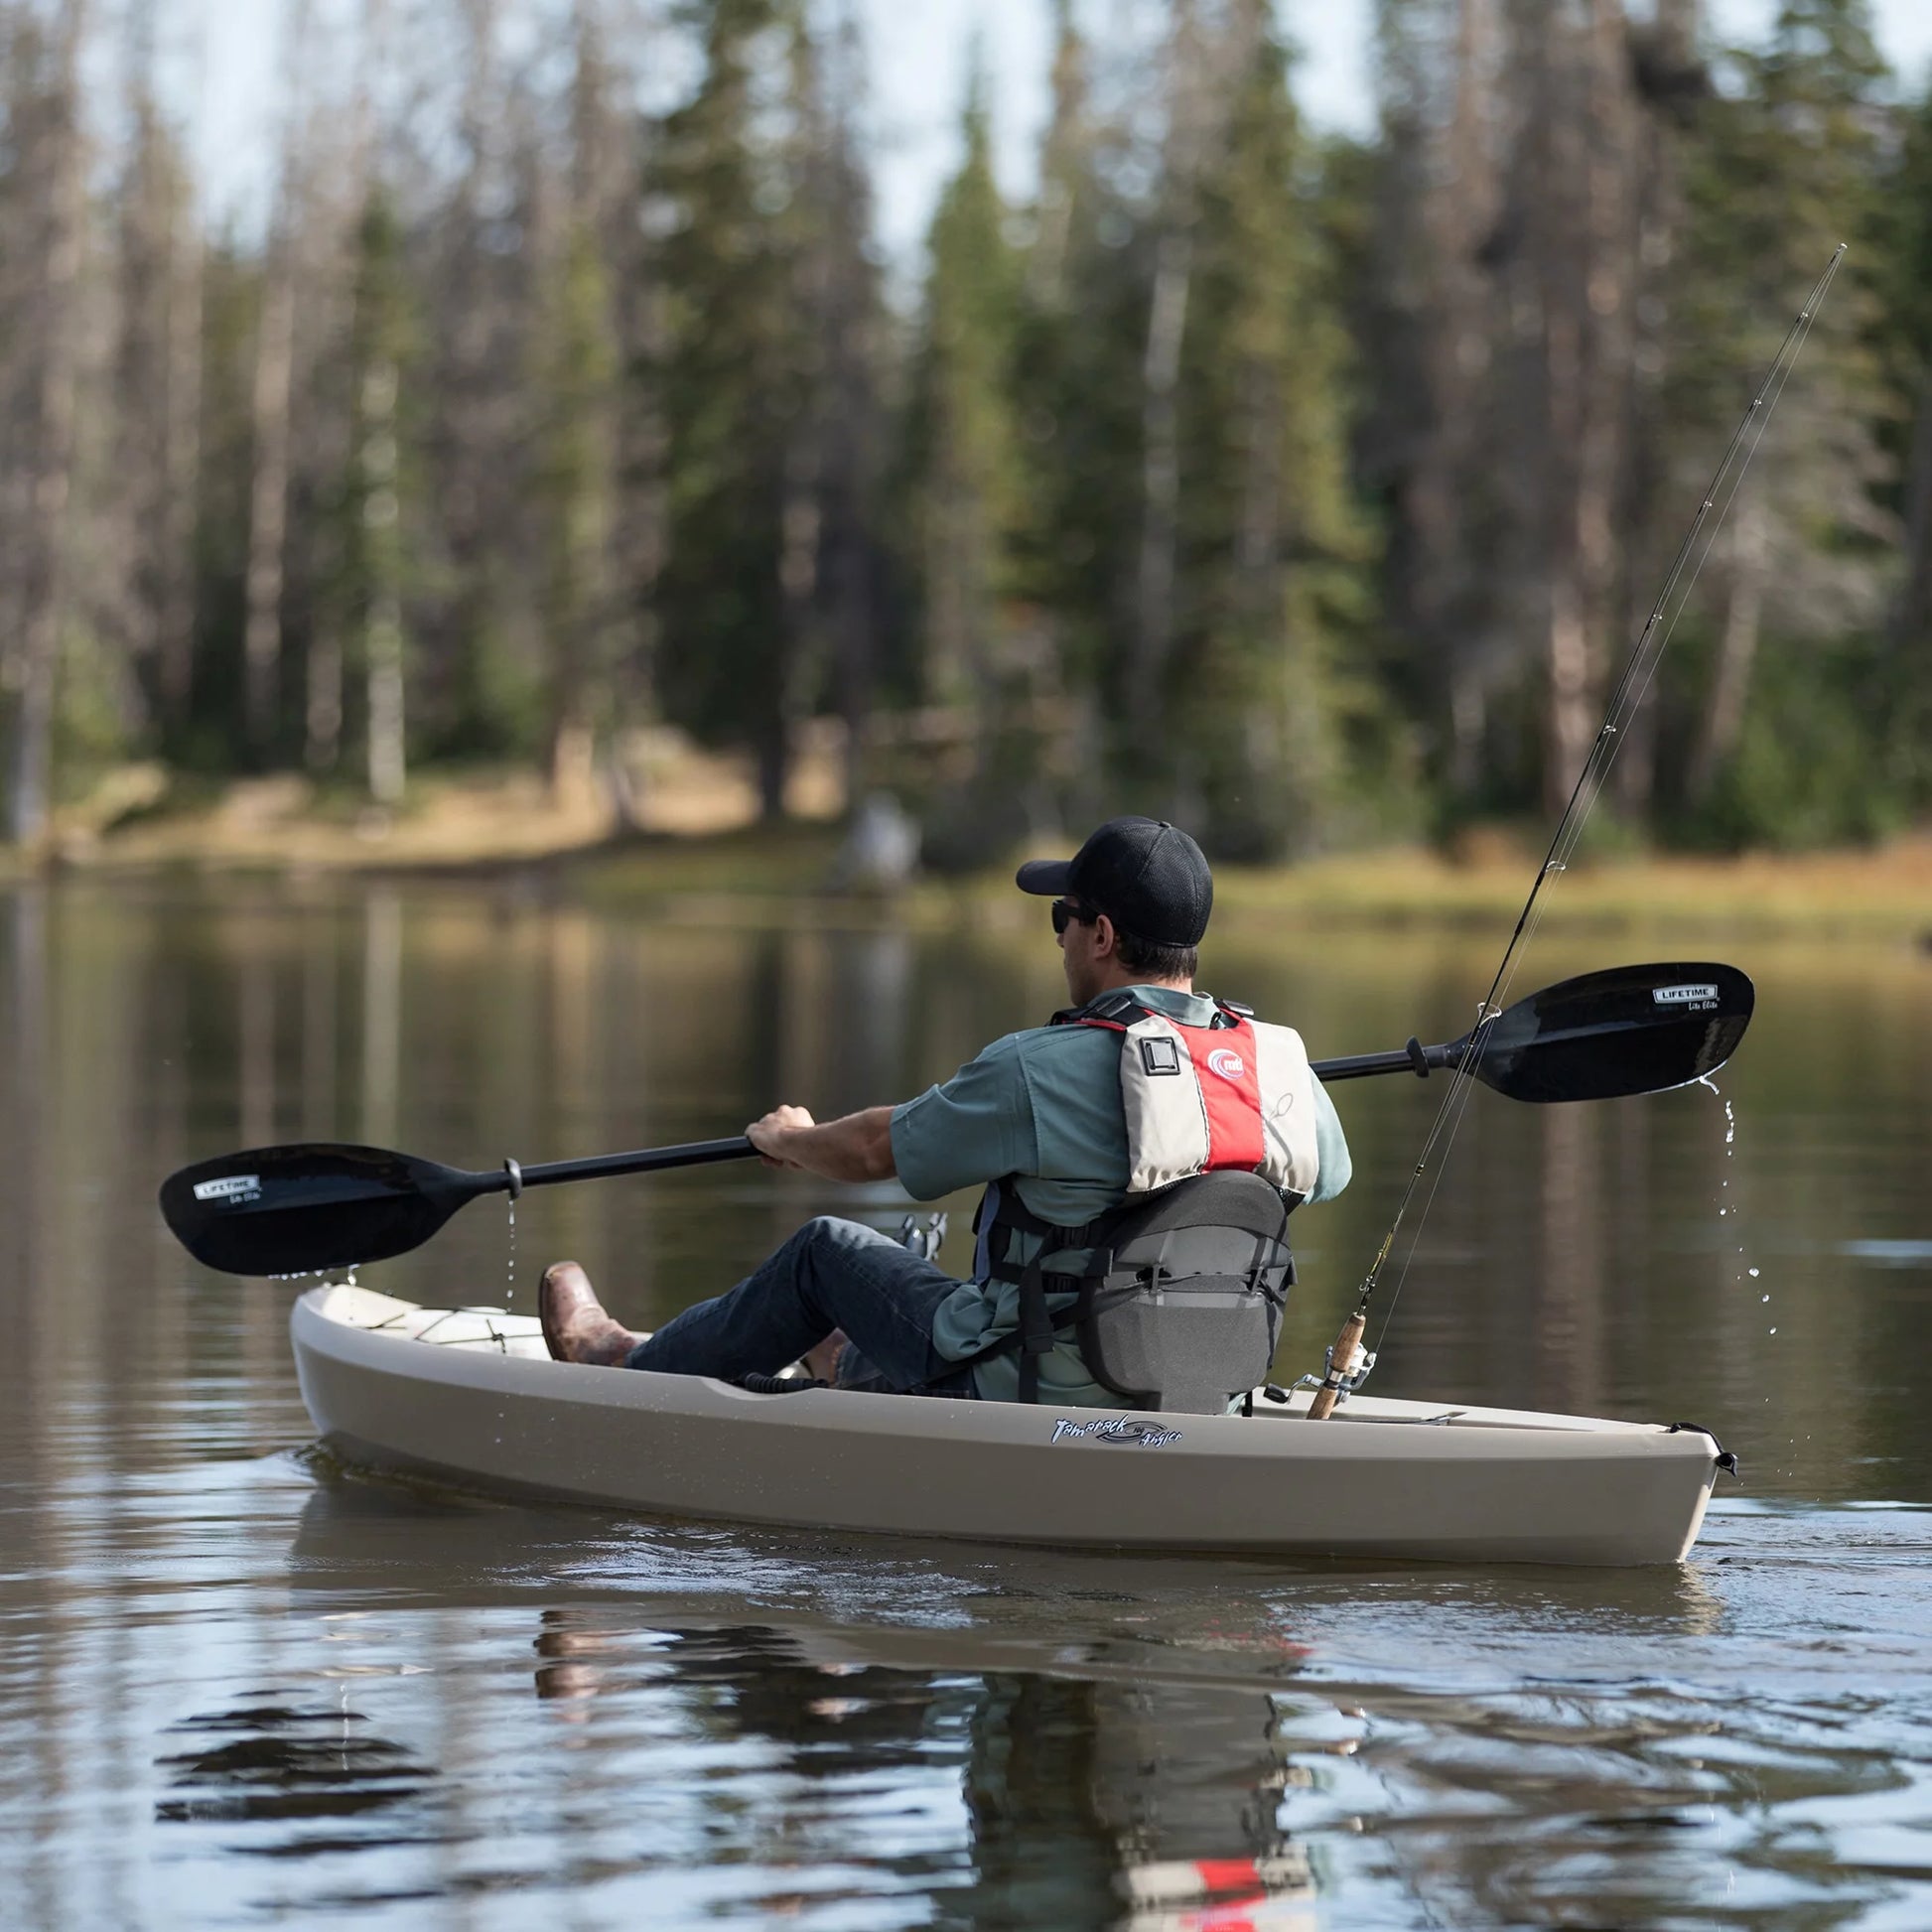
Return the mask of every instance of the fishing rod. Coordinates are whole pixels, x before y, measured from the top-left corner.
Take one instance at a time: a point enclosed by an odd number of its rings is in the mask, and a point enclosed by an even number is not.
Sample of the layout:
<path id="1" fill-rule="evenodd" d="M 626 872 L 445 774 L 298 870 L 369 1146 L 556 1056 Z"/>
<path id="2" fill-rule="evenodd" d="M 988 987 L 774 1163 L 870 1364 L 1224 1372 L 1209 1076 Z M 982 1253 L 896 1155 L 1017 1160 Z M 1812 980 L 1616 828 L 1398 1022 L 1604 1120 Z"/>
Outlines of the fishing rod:
<path id="1" fill-rule="evenodd" d="M 1756 392 L 1742 415 L 1668 569 L 1663 585 L 1614 688 L 1484 999 L 1479 1003 L 1469 1050 L 1451 1067 L 1449 1083 L 1390 1226 L 1316 1381 L 1309 1413 L 1311 1420 L 1327 1419 L 1341 1396 L 1362 1385 L 1376 1358 L 1363 1349 L 1368 1311 L 1407 1215 L 1426 1177 L 1434 1176 L 1399 1273 L 1382 1331 L 1385 1338 L 1449 1153 L 1479 1072 L 1518 957 L 1540 920 L 1543 889 L 1566 869 L 1611 766 L 1625 727 L 1640 706 L 1814 321 L 1848 250 L 1841 241 L 1789 327 Z M 1688 566 L 1691 576 L 1677 599 Z M 1710 535 L 1698 549 L 1709 519 Z"/>

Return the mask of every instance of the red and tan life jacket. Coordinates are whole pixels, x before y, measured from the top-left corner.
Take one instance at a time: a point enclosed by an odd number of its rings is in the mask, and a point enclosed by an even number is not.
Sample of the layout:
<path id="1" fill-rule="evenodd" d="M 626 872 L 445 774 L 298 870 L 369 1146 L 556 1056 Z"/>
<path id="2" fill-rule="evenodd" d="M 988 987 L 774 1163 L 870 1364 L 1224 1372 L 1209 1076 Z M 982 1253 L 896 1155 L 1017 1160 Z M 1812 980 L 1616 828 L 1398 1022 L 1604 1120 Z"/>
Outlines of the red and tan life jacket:
<path id="1" fill-rule="evenodd" d="M 1108 996 L 1062 1018 L 1067 1023 L 1121 1033 L 1120 1081 L 1128 1143 L 1131 1196 L 1150 1193 L 1195 1173 L 1231 1170 L 1257 1173 L 1299 1203 L 1312 1192 L 1318 1176 L 1314 1087 L 1306 1046 L 1296 1030 L 1255 1021 L 1248 1009 L 1216 1000 L 1213 1020 L 1205 1027 L 1186 1026 L 1122 994 Z"/>

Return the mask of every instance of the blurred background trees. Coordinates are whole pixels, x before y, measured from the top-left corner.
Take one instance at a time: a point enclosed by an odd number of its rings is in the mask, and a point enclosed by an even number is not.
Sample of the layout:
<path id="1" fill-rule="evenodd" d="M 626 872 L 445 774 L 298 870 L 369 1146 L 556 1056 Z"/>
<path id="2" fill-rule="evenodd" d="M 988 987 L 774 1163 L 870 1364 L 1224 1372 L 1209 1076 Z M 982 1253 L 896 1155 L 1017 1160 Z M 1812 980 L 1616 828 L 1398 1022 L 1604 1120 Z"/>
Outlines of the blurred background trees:
<path id="1" fill-rule="evenodd" d="M 967 83 L 959 160 L 914 274 L 895 284 L 874 243 L 864 46 L 834 0 L 363 0 L 359 19 L 286 0 L 274 183 L 258 232 L 208 226 L 187 157 L 182 105 L 155 80 L 169 0 L 0 0 L 0 755 L 9 838 L 35 842 L 55 805 L 137 757 L 207 779 L 291 771 L 390 807 L 421 771 L 515 763 L 636 809 L 636 733 L 670 728 L 745 757 L 774 817 L 812 720 L 842 730 L 849 790 L 897 789 L 948 863 L 1122 805 L 1184 816 L 1224 855 L 1263 859 L 1544 812 L 1565 793 L 1699 489 L 1795 304 L 1840 238 L 1854 253 L 1617 765 L 1614 800 L 1630 836 L 1723 846 L 1879 837 L 1932 806 L 1932 103 L 1900 98 L 1858 0 L 1788 0 L 1763 47 L 1715 46 L 1692 0 L 1381 0 L 1377 139 L 1314 139 L 1291 96 L 1293 16 L 1258 0 L 1171 0 L 1140 38 L 1096 44 L 1082 8 L 1055 0 L 1050 108 L 1032 199 L 1016 207 L 994 176 L 989 88 Z"/>

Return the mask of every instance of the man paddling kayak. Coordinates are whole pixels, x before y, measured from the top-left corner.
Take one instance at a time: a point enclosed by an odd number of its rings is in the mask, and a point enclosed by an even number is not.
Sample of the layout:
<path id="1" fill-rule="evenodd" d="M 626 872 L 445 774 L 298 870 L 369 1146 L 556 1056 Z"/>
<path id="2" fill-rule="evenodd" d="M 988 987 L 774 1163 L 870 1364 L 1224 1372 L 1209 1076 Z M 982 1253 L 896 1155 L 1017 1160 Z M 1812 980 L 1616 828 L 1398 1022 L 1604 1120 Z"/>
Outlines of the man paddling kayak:
<path id="1" fill-rule="evenodd" d="M 1282 1223 L 1293 1205 L 1333 1198 L 1351 1176 L 1345 1135 L 1296 1034 L 1192 990 L 1211 905 L 1211 873 L 1194 840 L 1170 824 L 1129 816 L 1101 826 L 1072 860 L 1030 862 L 1017 875 L 1021 891 L 1049 897 L 1072 1008 L 1049 1026 L 1005 1036 L 918 1098 L 817 1124 L 803 1107 L 781 1105 L 746 1129 L 766 1163 L 848 1182 L 896 1177 L 916 1200 L 984 1186 L 973 1280 L 962 1282 L 874 1228 L 828 1215 L 810 1220 L 747 1279 L 643 1337 L 608 1315 L 578 1264 L 560 1261 L 544 1274 L 539 1301 L 546 1342 L 557 1359 L 735 1380 L 802 1360 L 811 1374 L 845 1389 L 1051 1402 L 1061 1406 L 1213 1408 L 1265 1375 L 1287 1283 L 1293 1279 Z"/>

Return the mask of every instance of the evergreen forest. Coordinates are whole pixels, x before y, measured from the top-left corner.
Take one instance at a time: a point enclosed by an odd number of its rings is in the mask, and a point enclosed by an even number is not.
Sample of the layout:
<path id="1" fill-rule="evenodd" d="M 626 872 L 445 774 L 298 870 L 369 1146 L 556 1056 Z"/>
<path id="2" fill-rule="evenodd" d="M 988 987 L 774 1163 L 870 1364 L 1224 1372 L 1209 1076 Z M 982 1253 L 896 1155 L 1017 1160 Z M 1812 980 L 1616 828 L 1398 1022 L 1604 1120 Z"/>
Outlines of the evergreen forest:
<path id="1" fill-rule="evenodd" d="M 1220 856 L 1261 861 L 1547 816 L 1562 803 L 1713 469 L 1798 305 L 1841 240 L 1850 253 L 1614 762 L 1600 837 L 1724 850 L 1880 840 L 1932 811 L 1932 100 L 1884 66 L 1863 0 L 1787 0 L 1761 44 L 1723 46 L 1695 0 L 1379 0 L 1375 138 L 1316 136 L 1296 108 L 1297 0 L 1051 6 L 1050 103 L 1028 196 L 1005 193 L 993 165 L 1001 102 L 972 60 L 963 68 L 957 159 L 916 261 L 887 262 L 875 235 L 879 151 L 863 37 L 834 0 L 359 0 L 356 17 L 285 0 L 265 212 L 218 220 L 192 162 L 181 22 L 167 0 L 0 0 L 0 761 L 7 840 L 33 848 L 58 806 L 132 759 L 201 783 L 282 772 L 392 809 L 431 771 L 518 767 L 636 806 L 638 738 L 670 732 L 741 758 L 773 816 L 805 740 L 839 746 L 852 797 L 887 788 L 918 818 L 932 864 L 976 865 L 1032 834 L 1130 808 L 1181 818 Z"/>

